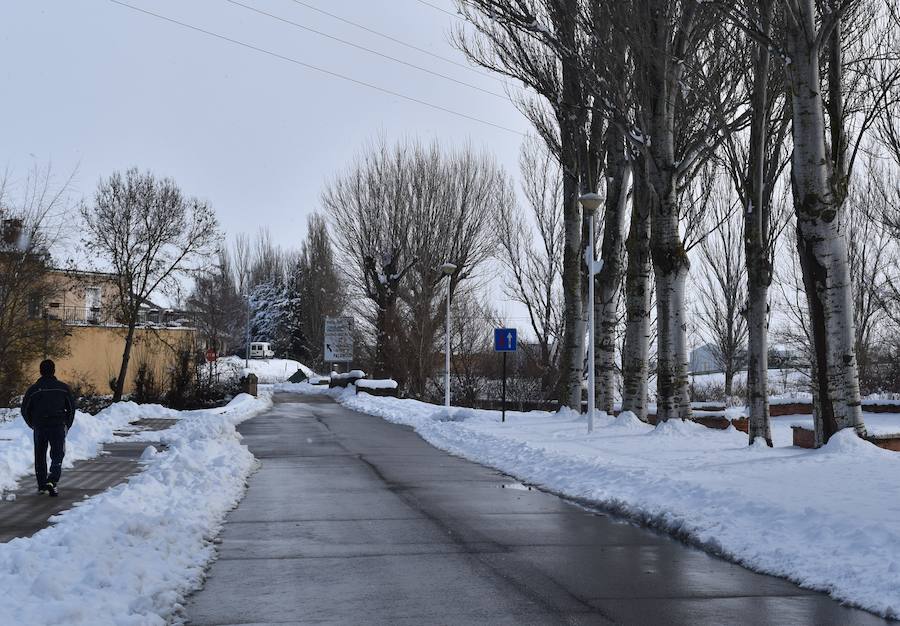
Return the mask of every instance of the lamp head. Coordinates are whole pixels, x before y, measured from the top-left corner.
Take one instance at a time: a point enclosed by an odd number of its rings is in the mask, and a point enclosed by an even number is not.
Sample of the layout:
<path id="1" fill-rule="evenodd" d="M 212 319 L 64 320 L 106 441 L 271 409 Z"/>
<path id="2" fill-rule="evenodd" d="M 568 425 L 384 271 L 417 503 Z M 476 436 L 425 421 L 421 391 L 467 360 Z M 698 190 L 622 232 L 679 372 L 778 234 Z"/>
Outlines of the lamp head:
<path id="1" fill-rule="evenodd" d="M 441 273 L 448 276 L 452 274 L 456 271 L 457 267 L 455 264 L 447 262 L 441 265 L 439 269 L 440 269 Z"/>
<path id="2" fill-rule="evenodd" d="M 581 195 L 579 199 L 580 202 L 585 209 L 591 213 L 597 210 L 604 199 L 599 194 L 591 192 Z"/>

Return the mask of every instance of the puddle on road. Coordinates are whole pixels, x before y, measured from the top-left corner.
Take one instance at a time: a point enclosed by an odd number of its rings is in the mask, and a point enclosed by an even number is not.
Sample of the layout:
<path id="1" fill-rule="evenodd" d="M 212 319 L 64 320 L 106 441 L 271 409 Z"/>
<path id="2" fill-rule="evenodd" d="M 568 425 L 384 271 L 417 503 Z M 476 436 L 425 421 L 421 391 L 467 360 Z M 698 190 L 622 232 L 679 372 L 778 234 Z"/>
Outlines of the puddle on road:
<path id="1" fill-rule="evenodd" d="M 504 489 L 508 489 L 524 491 L 532 491 L 535 489 L 531 486 L 523 483 L 517 482 L 512 483 L 503 483 L 499 485 L 499 488 Z"/>

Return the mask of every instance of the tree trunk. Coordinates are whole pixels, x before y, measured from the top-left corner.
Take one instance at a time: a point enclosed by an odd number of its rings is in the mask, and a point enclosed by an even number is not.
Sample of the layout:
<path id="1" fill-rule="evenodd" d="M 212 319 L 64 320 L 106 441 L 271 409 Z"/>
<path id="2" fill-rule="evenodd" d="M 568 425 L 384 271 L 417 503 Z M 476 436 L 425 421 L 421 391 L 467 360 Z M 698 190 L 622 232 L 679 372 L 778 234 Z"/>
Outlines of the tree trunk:
<path id="1" fill-rule="evenodd" d="M 597 324 L 597 331 L 595 335 L 595 376 L 596 408 L 609 414 L 613 411 L 616 377 L 616 332 L 618 324 L 619 296 L 625 265 L 624 223 L 631 177 L 631 165 L 625 153 L 624 137 L 610 127 L 607 131 L 607 183 L 601 258 L 603 265 L 596 277 L 595 319 Z"/>
<path id="2" fill-rule="evenodd" d="M 128 369 L 137 320 L 137 315 L 132 313 L 128 326 L 119 374 L 116 380 L 112 401 L 117 402 L 121 401 L 123 395 Z"/>
<path id="3" fill-rule="evenodd" d="M 687 343 L 686 339 L 685 288 L 690 265 L 679 232 L 679 213 L 674 182 L 667 173 L 658 173 L 654 176 L 657 199 L 651 219 L 651 251 L 656 284 L 657 314 L 657 419 L 661 422 L 673 418 L 689 419 L 691 415 L 689 392 Z"/>
<path id="4" fill-rule="evenodd" d="M 769 217 L 771 209 L 771 193 L 767 193 L 765 178 L 768 137 L 768 118 L 769 102 L 768 89 L 770 54 L 768 46 L 755 43 L 754 80 L 751 96 L 751 121 L 746 189 L 748 201 L 744 216 L 745 250 L 747 273 L 747 300 L 746 312 L 748 327 L 747 400 L 749 412 L 749 444 L 753 444 L 758 436 L 763 438 L 769 447 L 773 446 L 768 399 L 768 289 L 772 279 L 772 272 L 769 249 Z M 771 0 L 760 2 L 760 26 L 766 36 L 770 35 L 773 4 Z"/>
<path id="5" fill-rule="evenodd" d="M 799 3 L 801 22 L 788 29 L 787 42 L 791 63 L 788 74 L 791 88 L 794 150 L 792 158 L 792 182 L 797 223 L 798 250 L 809 311 L 811 331 L 815 353 L 814 384 L 816 388 L 814 414 L 817 445 L 822 445 L 837 431 L 850 427 L 862 434 L 866 431 L 862 418 L 856 353 L 852 293 L 850 281 L 847 244 L 843 231 L 843 203 L 838 188 L 843 182 L 840 172 L 833 171 L 825 145 L 826 126 L 821 91 L 818 47 L 813 36 L 804 33 L 815 33 L 815 6 L 812 0 L 803 0 Z"/>
<path id="6" fill-rule="evenodd" d="M 564 327 L 563 344 L 560 359 L 560 406 L 567 406 L 577 412 L 581 407 L 585 323 L 583 311 L 582 282 L 583 269 L 581 213 L 579 203 L 579 185 L 577 149 L 573 133 L 563 132 L 563 184 L 564 246 L 562 280 L 564 311 Z"/>
<path id="7" fill-rule="evenodd" d="M 627 261 L 625 284 L 626 327 L 622 360 L 623 382 L 622 410 L 632 411 L 642 422 L 647 420 L 647 406 L 649 358 L 651 288 L 650 277 L 651 268 L 650 245 L 650 216 L 652 204 L 652 195 L 638 163 L 634 165 L 634 192 L 629 232 L 626 243 Z"/>

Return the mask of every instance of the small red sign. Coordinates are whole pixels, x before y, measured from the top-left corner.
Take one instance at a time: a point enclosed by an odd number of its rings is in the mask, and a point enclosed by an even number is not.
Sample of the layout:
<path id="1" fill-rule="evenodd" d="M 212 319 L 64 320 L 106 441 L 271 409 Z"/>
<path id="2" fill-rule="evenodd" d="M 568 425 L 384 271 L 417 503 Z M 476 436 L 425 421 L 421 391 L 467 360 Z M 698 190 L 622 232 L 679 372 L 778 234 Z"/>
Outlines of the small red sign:
<path id="1" fill-rule="evenodd" d="M 215 350 L 211 348 L 210 348 L 206 350 L 206 361 L 210 363 L 211 363 L 215 362 L 217 358 L 217 354 Z"/>

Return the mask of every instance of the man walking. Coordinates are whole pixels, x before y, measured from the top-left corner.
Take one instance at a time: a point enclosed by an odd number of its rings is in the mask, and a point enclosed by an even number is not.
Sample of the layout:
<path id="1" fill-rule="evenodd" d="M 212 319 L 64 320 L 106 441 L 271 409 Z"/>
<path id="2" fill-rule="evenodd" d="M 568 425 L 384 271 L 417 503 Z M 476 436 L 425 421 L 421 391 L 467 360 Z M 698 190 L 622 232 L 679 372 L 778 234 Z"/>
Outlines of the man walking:
<path id="1" fill-rule="evenodd" d="M 20 410 L 27 424 L 34 432 L 35 472 L 39 493 L 48 494 L 52 497 L 58 496 L 58 484 L 61 474 L 62 464 L 65 453 L 65 441 L 68 430 L 73 426 L 75 411 L 75 402 L 70 387 L 55 378 L 55 363 L 48 359 L 40 363 L 40 379 L 27 390 Z M 47 469 L 47 455 L 48 445 L 51 459 L 49 475 Z"/>

